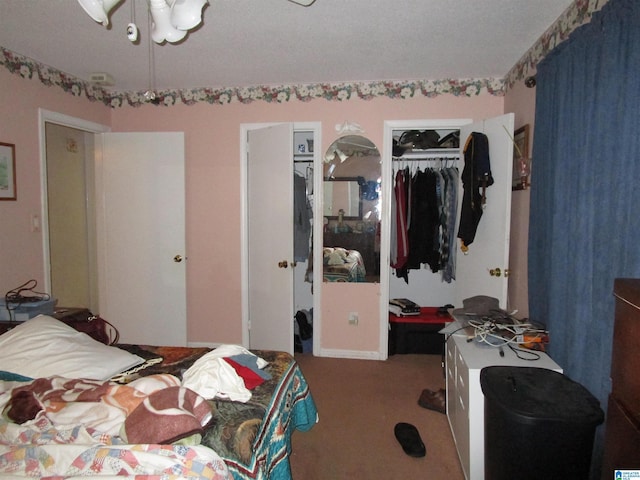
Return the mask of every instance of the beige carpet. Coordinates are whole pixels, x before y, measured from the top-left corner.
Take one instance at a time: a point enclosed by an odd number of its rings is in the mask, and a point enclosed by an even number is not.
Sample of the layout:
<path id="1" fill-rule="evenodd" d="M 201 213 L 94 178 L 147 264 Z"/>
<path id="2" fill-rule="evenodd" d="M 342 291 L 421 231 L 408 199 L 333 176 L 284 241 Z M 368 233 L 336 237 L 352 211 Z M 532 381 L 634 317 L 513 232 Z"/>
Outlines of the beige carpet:
<path id="1" fill-rule="evenodd" d="M 440 355 L 395 355 L 384 361 L 320 358 L 307 354 L 296 354 L 296 358 L 308 382 L 319 413 L 319 423 L 307 432 L 295 432 L 292 439 L 293 447 L 291 463 L 294 480 L 391 479 L 463 480 L 464 478 L 446 416 L 421 407 L 416 403 L 423 388 L 435 389 L 445 387 Z M 407 422 L 416 426 L 428 452 L 424 458 L 413 458 L 405 454 L 394 436 L 394 425 L 399 422 Z"/>

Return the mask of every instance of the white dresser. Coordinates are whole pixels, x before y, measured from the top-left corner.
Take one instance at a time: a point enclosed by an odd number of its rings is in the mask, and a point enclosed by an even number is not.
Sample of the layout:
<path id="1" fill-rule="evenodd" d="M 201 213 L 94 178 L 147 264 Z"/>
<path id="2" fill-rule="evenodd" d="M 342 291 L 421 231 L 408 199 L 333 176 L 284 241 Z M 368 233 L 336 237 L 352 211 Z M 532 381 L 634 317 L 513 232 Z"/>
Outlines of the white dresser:
<path id="1" fill-rule="evenodd" d="M 484 398 L 480 383 L 480 372 L 482 368 L 490 366 L 524 366 L 551 369 L 562 373 L 562 369 L 545 353 L 535 352 L 541 357 L 536 360 L 523 360 L 508 348 L 504 348 L 504 356 L 500 356 L 498 348 L 467 341 L 467 336 L 454 334 L 446 341 L 446 361 L 447 415 L 466 480 L 484 480 Z"/>

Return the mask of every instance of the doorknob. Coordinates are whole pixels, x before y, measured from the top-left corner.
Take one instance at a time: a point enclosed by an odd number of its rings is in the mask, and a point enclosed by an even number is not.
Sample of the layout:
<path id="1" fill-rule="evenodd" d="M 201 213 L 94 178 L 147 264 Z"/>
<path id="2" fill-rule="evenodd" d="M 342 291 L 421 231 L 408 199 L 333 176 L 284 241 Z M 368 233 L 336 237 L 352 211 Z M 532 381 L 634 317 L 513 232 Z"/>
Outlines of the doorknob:
<path id="1" fill-rule="evenodd" d="M 492 276 L 500 277 L 502 274 L 502 272 L 500 268 L 489 269 L 489 274 Z"/>
<path id="2" fill-rule="evenodd" d="M 183 260 L 182 256 L 178 254 L 179 255 L 175 255 L 173 259 L 175 261 L 173 262 L 179 263 Z"/>
<path id="3" fill-rule="evenodd" d="M 288 266 L 288 262 L 285 260 L 286 261 L 282 261 L 278 263 L 278 267 L 281 268 L 287 268 Z"/>

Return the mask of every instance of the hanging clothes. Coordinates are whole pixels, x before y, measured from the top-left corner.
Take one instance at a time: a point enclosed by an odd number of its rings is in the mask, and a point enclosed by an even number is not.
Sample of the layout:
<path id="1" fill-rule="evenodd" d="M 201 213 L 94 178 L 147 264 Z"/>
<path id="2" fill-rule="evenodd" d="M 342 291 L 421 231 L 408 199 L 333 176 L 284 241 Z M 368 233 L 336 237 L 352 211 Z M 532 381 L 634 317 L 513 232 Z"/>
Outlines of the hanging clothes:
<path id="1" fill-rule="evenodd" d="M 398 278 L 404 278 L 408 284 L 409 270 L 421 268 L 427 264 L 434 273 L 442 271 L 442 280 L 450 283 L 455 277 L 455 249 L 453 244 L 457 209 L 457 195 L 458 171 L 454 167 L 446 168 L 430 168 L 423 170 L 418 169 L 412 176 L 408 168 L 400 169 L 395 175 L 395 183 L 392 199 L 390 264 Z"/>
<path id="2" fill-rule="evenodd" d="M 457 210 L 457 188 L 459 176 L 457 168 L 447 168 L 443 170 L 444 185 L 442 213 L 443 214 L 442 227 L 441 261 L 442 267 L 442 280 L 448 284 L 455 279 L 455 267 L 456 249 L 454 244 L 455 240 L 454 235 Z"/>
<path id="3" fill-rule="evenodd" d="M 411 211 L 412 181 L 411 174 L 408 167 L 398 171 L 396 175 L 396 187 L 394 191 L 397 208 L 397 217 L 396 221 L 397 227 L 398 258 L 396 264 L 394 265 L 396 276 L 404 279 L 408 284 L 408 271 L 407 264 L 409 252 L 409 230 L 411 219 Z"/>
<path id="4" fill-rule="evenodd" d="M 309 256 L 310 248 L 311 230 L 312 232 L 311 222 L 313 214 L 311 204 L 308 200 L 306 178 L 297 173 L 294 173 L 294 260 L 297 262 L 303 262 L 307 260 Z"/>
<path id="5" fill-rule="evenodd" d="M 398 171 L 396 175 L 396 180 L 394 190 L 394 196 L 393 203 L 395 207 L 393 215 L 395 221 L 392 228 L 395 232 L 393 243 L 394 247 L 392 258 L 391 267 L 397 269 L 401 269 L 405 266 L 407 259 L 409 247 L 408 241 L 407 222 L 407 194 L 405 178 L 405 171 Z"/>
<path id="6" fill-rule="evenodd" d="M 484 133 L 472 132 L 467 139 L 464 149 L 465 164 L 462 175 L 462 181 L 464 190 L 458 236 L 461 241 L 461 248 L 463 252 L 467 250 L 469 246 L 474 240 L 478 225 L 481 219 L 486 198 L 486 188 L 492 185 L 494 181 L 491 174 L 488 139 Z"/>
<path id="7" fill-rule="evenodd" d="M 438 236 L 440 217 L 438 209 L 437 186 L 437 175 L 431 168 L 424 171 L 418 170 L 412 179 L 411 212 L 411 218 L 408 231 L 409 239 L 409 253 L 407 263 L 407 269 L 419 269 L 422 264 L 428 264 L 433 272 L 439 271 L 440 266 Z"/>

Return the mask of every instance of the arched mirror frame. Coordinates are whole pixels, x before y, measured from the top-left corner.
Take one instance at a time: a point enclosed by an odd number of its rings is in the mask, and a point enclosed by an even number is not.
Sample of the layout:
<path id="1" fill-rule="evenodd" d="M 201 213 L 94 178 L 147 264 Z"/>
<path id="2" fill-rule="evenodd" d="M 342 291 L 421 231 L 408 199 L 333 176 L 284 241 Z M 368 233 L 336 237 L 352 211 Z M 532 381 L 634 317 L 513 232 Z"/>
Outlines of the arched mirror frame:
<path id="1" fill-rule="evenodd" d="M 379 231 L 381 218 L 381 186 L 382 168 L 380 151 L 372 141 L 361 135 L 346 135 L 335 140 L 324 155 L 323 184 L 323 216 L 324 225 L 323 234 L 323 281 L 361 282 L 380 283 L 380 248 L 376 236 Z M 341 184 L 342 202 L 334 194 L 337 183 Z M 357 194 L 357 204 L 354 201 Z M 362 268 L 357 265 L 361 262 Z"/>

